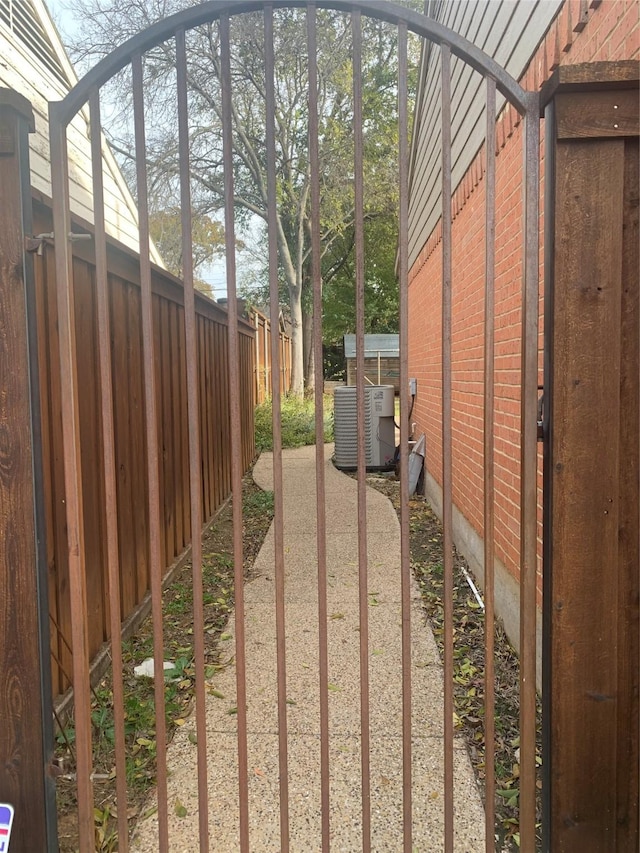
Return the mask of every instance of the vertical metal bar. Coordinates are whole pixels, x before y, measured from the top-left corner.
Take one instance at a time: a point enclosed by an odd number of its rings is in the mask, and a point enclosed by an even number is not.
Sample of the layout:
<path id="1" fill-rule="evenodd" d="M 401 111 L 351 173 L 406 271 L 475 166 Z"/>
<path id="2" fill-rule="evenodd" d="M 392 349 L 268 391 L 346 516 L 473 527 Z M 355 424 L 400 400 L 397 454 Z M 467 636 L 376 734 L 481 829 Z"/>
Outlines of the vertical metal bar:
<path id="1" fill-rule="evenodd" d="M 200 851 L 209 851 L 207 753 L 205 688 L 204 612 L 202 562 L 202 526 L 201 449 L 197 360 L 197 337 L 193 274 L 192 233 L 192 204 L 190 182 L 190 159 L 188 113 L 186 43 L 185 29 L 179 29 L 176 34 L 178 128 L 182 239 L 185 343 L 189 456 L 189 473 L 191 520 L 191 557 L 192 563 L 194 648 L 195 666 L 199 827 Z"/>
<path id="2" fill-rule="evenodd" d="M 485 301 L 484 334 L 484 544 L 485 616 L 485 666 L 484 681 L 485 703 L 485 842 L 486 853 L 495 853 L 495 726 L 494 722 L 495 704 L 494 638 L 495 624 L 494 567 L 495 548 L 494 535 L 495 528 L 494 519 L 495 478 L 494 473 L 494 386 L 495 364 L 495 193 L 496 107 L 496 80 L 486 77 L 486 125 L 485 148 L 486 163 L 485 186 Z"/>
<path id="3" fill-rule="evenodd" d="M 362 82 L 362 31 L 360 11 L 353 11 L 352 16 L 354 117 L 353 121 L 354 143 L 355 239 L 356 315 L 357 415 L 358 446 L 357 451 L 358 481 L 358 530 L 360 682 L 361 740 L 362 828 L 362 848 L 365 853 L 370 850 L 371 841 L 370 790 L 370 748 L 368 631 L 368 572 L 367 549 L 365 428 L 365 368 L 364 345 L 365 323 L 364 300 L 364 208 Z"/>
<path id="4" fill-rule="evenodd" d="M 229 14 L 225 12 L 220 17 L 221 76 L 223 129 L 223 157 L 225 200 L 225 237 L 228 307 L 228 342 L 229 364 L 230 414 L 232 427 L 231 433 L 231 464 L 233 504 L 234 581 L 236 627 L 236 649 L 239 796 L 240 824 L 240 848 L 243 853 L 249 852 L 248 774 L 246 684 L 245 626 L 242 525 L 242 482 L 241 437 L 237 428 L 240 423 L 240 394 L 238 326 L 236 276 L 234 203 L 232 98 L 229 36 L 230 32 Z"/>
<path id="5" fill-rule="evenodd" d="M 307 10 L 307 30 L 309 93 L 309 148 L 310 170 L 312 274 L 313 302 L 315 390 L 316 471 L 317 563 L 319 638 L 319 685 L 320 707 L 321 810 L 322 850 L 326 853 L 330 848 L 330 821 L 328 673 L 327 583 L 325 480 L 323 432 L 324 432 L 322 350 L 322 289 L 321 266 L 319 155 L 318 134 L 318 107 L 317 24 L 315 3 L 309 3 Z"/>
<path id="6" fill-rule="evenodd" d="M 164 853 L 168 850 L 168 817 L 164 669 L 162 594 L 162 564 L 160 542 L 163 535 L 160 512 L 159 485 L 159 466 L 156 393 L 154 362 L 154 339 L 150 255 L 149 224 L 147 187 L 143 68 L 141 54 L 136 54 L 132 60 L 137 194 L 139 218 L 142 332 L 144 372 L 145 426 L 146 432 L 149 532 L 150 576 L 152 607 L 154 662 L 154 686 L 157 768 L 157 792 L 159 848 Z"/>
<path id="7" fill-rule="evenodd" d="M 265 95 L 266 117 L 267 192 L 270 309 L 273 448 L 274 506 L 274 543 L 275 565 L 278 720 L 280 803 L 280 849 L 285 853 L 289 848 L 289 809 L 286 646 L 285 593 L 283 484 L 281 414 L 281 387 L 279 367 L 279 294 L 277 228 L 277 205 L 275 125 L 275 93 L 273 7 L 269 4 L 265 9 L 264 27 L 265 35 Z"/>
<path id="8" fill-rule="evenodd" d="M 56 104 L 50 104 L 51 160 L 56 283 L 59 337 L 59 344 L 66 517 L 68 546 L 70 601 L 72 626 L 74 705 L 79 844 L 81 853 L 88 853 L 94 849 L 94 818 L 93 809 L 91 716 L 84 532 L 76 359 L 72 258 L 69 242 L 70 223 L 66 126 L 56 118 Z"/>
<path id="9" fill-rule="evenodd" d="M 126 853 L 128 844 L 126 760 L 123 671 L 121 623 L 120 576 L 118 529 L 112 376 L 111 361 L 111 335 L 109 305 L 109 293 L 104 202 L 100 100 L 98 89 L 92 93 L 89 103 L 90 115 L 95 244 L 97 318 L 103 450 L 104 484 L 110 631 L 111 635 L 112 678 L 115 749 L 117 822 L 118 826 L 118 849 Z"/>
<path id="10" fill-rule="evenodd" d="M 400 520 L 401 532 L 402 669 L 403 809 L 403 841 L 404 853 L 412 853 L 412 742 L 411 621 L 411 580 L 409 534 L 408 442 L 409 438 L 408 385 L 408 202 L 409 195 L 408 178 L 409 147 L 408 138 L 407 29 L 405 23 L 398 27 L 398 113 L 399 135 L 399 267 L 400 313 L 399 318 L 400 346 L 400 460 L 401 504 Z"/>
<path id="11" fill-rule="evenodd" d="M 441 45 L 442 126 L 442 232 L 443 236 L 442 309 L 442 414 L 444 581 L 444 808 L 445 853 L 452 853 L 453 849 L 453 615 L 453 546 L 452 523 L 452 251 L 451 192 L 451 84 L 450 51 L 449 46 Z"/>
<path id="12" fill-rule="evenodd" d="M 522 350 L 521 449 L 521 556 L 520 579 L 520 643 L 521 655 L 520 678 L 520 829 L 521 849 L 526 853 L 535 849 L 536 799 L 535 759 L 536 737 L 536 583 L 537 561 L 537 396 L 538 374 L 539 250 L 539 153 L 540 135 L 538 94 L 533 92 L 529 97 L 524 123 L 524 166 L 523 209 L 524 213 Z"/>
<path id="13" fill-rule="evenodd" d="M 544 199 L 544 383 L 545 404 L 543 411 L 544 454 L 543 471 L 543 578 L 542 693 L 542 850 L 547 851 L 551 850 L 551 810 L 553 787 L 553 777 L 551 764 L 552 730 L 551 716 L 553 699 L 551 691 L 554 662 L 551 657 L 552 595 L 552 579 L 551 574 L 553 505 L 552 446 L 553 438 L 553 402 L 555 393 L 553 340 L 555 296 L 554 280 L 555 276 L 555 254 L 554 237 L 556 225 L 556 209 L 555 200 L 557 175 L 556 168 L 556 120 L 555 99 L 545 106 Z"/>

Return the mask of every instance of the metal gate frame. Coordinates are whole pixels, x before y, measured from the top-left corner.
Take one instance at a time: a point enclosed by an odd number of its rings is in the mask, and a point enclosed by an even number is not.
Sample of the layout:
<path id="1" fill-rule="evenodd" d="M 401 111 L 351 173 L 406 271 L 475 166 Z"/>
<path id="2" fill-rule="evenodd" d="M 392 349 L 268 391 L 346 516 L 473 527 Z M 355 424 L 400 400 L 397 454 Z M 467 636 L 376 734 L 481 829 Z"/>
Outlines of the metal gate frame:
<path id="1" fill-rule="evenodd" d="M 221 43 L 226 259 L 229 298 L 229 376 L 234 421 L 239 417 L 229 18 L 244 12 L 265 10 L 267 114 L 273 114 L 273 9 L 286 6 L 308 8 L 311 205 L 316 387 L 322 387 L 317 80 L 315 67 L 315 6 L 353 13 L 355 132 L 357 363 L 359 376 L 364 374 L 364 244 L 363 243 L 362 92 L 358 71 L 362 14 L 397 25 L 399 32 L 400 244 L 399 244 L 401 389 L 408 386 L 407 313 L 408 225 L 407 33 L 410 31 L 442 47 L 442 199 L 451 200 L 451 53 L 461 58 L 486 78 L 487 150 L 495 150 L 496 91 L 500 91 L 524 118 L 523 284 L 522 284 L 521 611 L 520 831 L 523 851 L 535 848 L 539 93 L 528 92 L 474 45 L 429 18 L 386 2 L 206 2 L 157 23 L 124 44 L 95 66 L 61 102 L 49 105 L 61 367 L 63 389 L 64 468 L 73 626 L 74 676 L 80 849 L 93 849 L 91 720 L 66 126 L 88 101 L 92 129 L 100 127 L 100 87 L 130 62 L 133 71 L 155 667 L 163 670 L 162 578 L 159 552 L 158 440 L 152 425 L 156 424 L 142 55 L 160 42 L 174 37 L 178 58 L 179 168 L 183 227 L 201 850 L 209 849 L 204 700 L 200 490 L 185 31 L 219 19 Z M 100 132 L 92 132 L 93 191 L 94 201 L 118 801 L 126 803 L 112 387 Z M 450 215 L 443 216 L 443 507 L 445 541 L 445 851 L 453 850 L 453 593 L 451 316 L 452 316 L 452 236 Z M 485 263 L 485 507 L 486 635 L 486 744 L 493 744 L 494 472 L 493 472 L 495 158 L 487 157 L 486 262 Z M 280 391 L 278 342 L 272 348 L 273 375 L 276 584 L 279 676 L 281 849 L 288 850 L 285 616 Z M 409 552 L 408 548 L 408 406 L 406 395 L 401 398 L 404 851 L 412 851 Z M 248 851 L 246 687 L 243 631 L 242 516 L 238 499 L 233 503 L 238 673 L 238 751 L 240 772 L 240 843 Z M 326 697 L 326 534 L 322 442 L 317 443 L 320 696 Z M 364 607 L 361 605 L 361 695 L 367 694 L 365 473 L 362 383 L 358 386 L 360 575 L 365 590 Z M 275 131 L 267 122 L 271 328 L 277 328 L 277 243 L 275 229 Z M 168 849 L 165 715 L 157 716 L 158 812 L 161 850 Z M 329 849 L 328 794 L 328 706 L 321 700 L 323 850 Z M 492 751 L 487 749 L 487 850 L 494 848 Z M 240 438 L 232 436 L 233 495 L 241 495 Z M 368 766 L 363 758 L 363 849 L 370 850 L 366 792 Z M 128 850 L 126 808 L 118 809 L 120 850 Z M 368 699 L 363 702 L 363 756 L 367 754 Z M 316 435 L 322 435 L 322 403 L 316 396 Z M 156 707 L 163 706 L 162 680 L 156 679 Z"/>

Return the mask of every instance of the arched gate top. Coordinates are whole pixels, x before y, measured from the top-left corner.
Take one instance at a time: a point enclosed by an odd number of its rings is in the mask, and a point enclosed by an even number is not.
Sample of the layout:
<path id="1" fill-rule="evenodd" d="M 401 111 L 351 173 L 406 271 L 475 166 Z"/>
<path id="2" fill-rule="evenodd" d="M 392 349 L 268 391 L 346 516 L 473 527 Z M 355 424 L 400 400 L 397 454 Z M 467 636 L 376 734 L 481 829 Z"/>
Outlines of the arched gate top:
<path id="1" fill-rule="evenodd" d="M 129 39 L 96 64 L 71 90 L 62 101 L 51 105 L 55 111 L 57 120 L 65 126 L 88 100 L 93 90 L 102 86 L 114 75 L 128 64 L 134 55 L 142 54 L 171 37 L 179 30 L 189 30 L 217 19 L 224 14 L 235 16 L 244 13 L 260 11 L 267 7 L 278 8 L 305 8 L 310 4 L 303 0 L 241 0 L 211 0 L 202 4 L 185 9 L 157 22 Z M 533 108 L 537 110 L 538 94 L 528 92 L 492 58 L 459 34 L 424 15 L 385 0 L 318 0 L 316 7 L 346 12 L 359 11 L 365 15 L 397 25 L 405 24 L 410 31 L 439 45 L 448 45 L 451 51 L 480 73 L 495 79 L 497 88 L 523 114 Z"/>

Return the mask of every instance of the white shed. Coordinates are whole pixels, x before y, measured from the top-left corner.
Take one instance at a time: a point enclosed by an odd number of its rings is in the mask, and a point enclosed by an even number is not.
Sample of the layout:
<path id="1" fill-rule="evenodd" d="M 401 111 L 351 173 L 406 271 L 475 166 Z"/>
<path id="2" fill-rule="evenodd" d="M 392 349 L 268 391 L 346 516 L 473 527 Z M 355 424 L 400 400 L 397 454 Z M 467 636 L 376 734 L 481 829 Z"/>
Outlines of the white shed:
<path id="1" fill-rule="evenodd" d="M 394 385 L 396 395 L 399 391 L 399 334 L 364 334 L 365 382 L 372 385 Z M 347 385 L 356 385 L 356 334 L 346 334 L 344 338 L 344 350 L 347 367 Z"/>

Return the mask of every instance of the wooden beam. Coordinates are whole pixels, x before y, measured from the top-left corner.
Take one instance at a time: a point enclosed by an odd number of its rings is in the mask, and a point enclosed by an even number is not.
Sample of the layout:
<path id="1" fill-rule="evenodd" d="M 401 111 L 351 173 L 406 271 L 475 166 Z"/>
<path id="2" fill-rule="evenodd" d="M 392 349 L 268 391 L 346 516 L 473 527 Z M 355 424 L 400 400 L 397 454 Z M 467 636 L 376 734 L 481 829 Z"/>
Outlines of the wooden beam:
<path id="1" fill-rule="evenodd" d="M 562 65 L 557 68 L 541 89 L 540 100 L 543 118 L 545 109 L 557 93 L 612 90 L 621 91 L 628 89 L 637 90 L 640 71 L 640 60 L 621 60 L 613 62 L 592 62 L 573 65 Z"/>
<path id="2" fill-rule="evenodd" d="M 630 98 L 628 66 L 621 70 L 620 92 L 613 87 L 617 63 L 607 71 L 599 63 L 590 82 L 585 68 L 564 74 L 568 86 L 557 85 L 547 108 L 547 186 L 545 282 L 545 419 L 544 624 L 546 657 L 543 696 L 545 724 L 545 850 L 578 853 L 638 851 L 639 711 L 638 707 L 639 479 L 639 426 L 638 139 L 637 88 Z M 616 104 L 624 117 L 614 129 L 609 120 Z"/>
<path id="3" fill-rule="evenodd" d="M 568 139 L 614 137 L 623 137 L 632 136 L 638 125 L 640 106 L 638 102 L 638 92 L 633 90 L 613 91 L 604 90 L 591 92 L 576 92 L 558 97 L 556 105 L 556 139 Z"/>
<path id="4" fill-rule="evenodd" d="M 57 850 L 54 780 L 50 772 L 53 755 L 47 581 L 40 422 L 34 277 L 32 257 L 25 252 L 25 237 L 31 236 L 31 201 L 28 134 L 35 129 L 31 104 L 15 92 L 0 88 L 0 801 L 14 805 L 15 813 L 10 849 L 30 851 Z"/>

